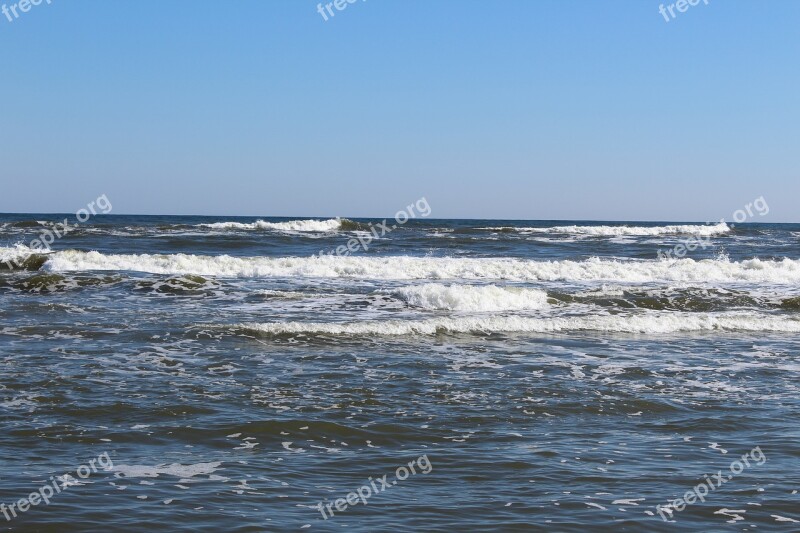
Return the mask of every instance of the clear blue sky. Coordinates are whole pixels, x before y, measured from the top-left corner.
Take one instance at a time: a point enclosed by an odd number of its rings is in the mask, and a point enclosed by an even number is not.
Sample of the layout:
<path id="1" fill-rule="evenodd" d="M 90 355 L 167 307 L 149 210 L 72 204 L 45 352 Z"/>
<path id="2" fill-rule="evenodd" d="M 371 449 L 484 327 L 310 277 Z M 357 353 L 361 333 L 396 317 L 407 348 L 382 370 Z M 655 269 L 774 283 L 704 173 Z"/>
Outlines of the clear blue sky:
<path id="1" fill-rule="evenodd" d="M 11 23 L 0 14 L 0 212 L 73 212 L 106 193 L 116 213 L 287 216 L 387 216 L 425 195 L 436 218 L 594 219 L 603 220 L 706 220 L 724 217 L 763 194 L 772 211 L 762 222 L 800 221 L 800 1 L 703 0 L 669 23 L 658 13 L 658 0 L 359 0 L 325 22 L 311 0 L 156 1 L 152 0 L 56 0 L 33 7 Z"/>

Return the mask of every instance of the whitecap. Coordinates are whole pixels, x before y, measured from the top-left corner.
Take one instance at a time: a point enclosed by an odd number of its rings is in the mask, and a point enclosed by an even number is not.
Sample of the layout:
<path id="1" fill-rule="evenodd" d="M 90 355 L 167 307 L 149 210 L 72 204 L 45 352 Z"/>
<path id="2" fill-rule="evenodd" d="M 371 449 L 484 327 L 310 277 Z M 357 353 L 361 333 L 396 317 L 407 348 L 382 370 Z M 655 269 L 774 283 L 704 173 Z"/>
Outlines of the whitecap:
<path id="1" fill-rule="evenodd" d="M 710 236 L 728 233 L 732 230 L 724 221 L 714 225 L 678 225 L 656 226 L 629 226 L 625 225 L 613 226 L 606 225 L 592 226 L 580 226 L 576 225 L 544 227 L 499 227 L 479 228 L 481 229 L 499 231 L 514 231 L 522 233 L 541 233 L 564 234 L 595 236 L 610 236 L 614 237 L 627 236 L 687 235 L 704 236 Z"/>
<path id="2" fill-rule="evenodd" d="M 267 335 L 302 334 L 316 334 L 340 336 L 384 336 L 429 335 L 445 333 L 481 334 L 498 333 L 540 333 L 544 334 L 586 331 L 608 333 L 641 334 L 667 334 L 701 332 L 800 333 L 800 320 L 785 316 L 773 316 L 750 313 L 644 313 L 633 315 L 593 315 L 554 317 L 485 316 L 442 317 L 419 320 L 400 320 L 345 322 L 283 322 L 238 324 L 234 328 Z"/>
<path id="3" fill-rule="evenodd" d="M 393 293 L 411 306 L 434 310 L 473 311 L 493 311 L 541 309 L 548 306 L 547 294 L 544 290 L 523 288 L 501 287 L 495 285 L 479 286 L 454 284 L 450 285 L 438 284 L 425 284 L 396 289 Z"/>
<path id="4" fill-rule="evenodd" d="M 800 282 L 800 259 L 762 260 L 757 258 L 735 262 L 723 257 L 715 259 L 632 260 L 592 258 L 581 261 L 568 260 L 542 261 L 507 258 L 472 258 L 395 256 L 389 257 L 339 256 L 285 257 L 253 257 L 211 256 L 180 254 L 170 255 L 122 255 L 70 250 L 50 254 L 42 269 L 55 272 L 80 271 L 132 271 L 159 274 L 193 274 L 207 276 L 250 278 L 333 278 L 387 280 L 482 280 L 652 283 L 657 282 L 691 282 L 770 283 L 793 284 Z"/>
<path id="5" fill-rule="evenodd" d="M 314 219 L 310 220 L 295 220 L 283 222 L 269 222 L 262 220 L 258 220 L 252 223 L 232 222 L 234 221 L 202 224 L 198 226 L 214 229 L 241 230 L 267 230 L 297 232 L 330 232 L 340 229 L 342 221 L 338 219 L 319 220 Z"/>

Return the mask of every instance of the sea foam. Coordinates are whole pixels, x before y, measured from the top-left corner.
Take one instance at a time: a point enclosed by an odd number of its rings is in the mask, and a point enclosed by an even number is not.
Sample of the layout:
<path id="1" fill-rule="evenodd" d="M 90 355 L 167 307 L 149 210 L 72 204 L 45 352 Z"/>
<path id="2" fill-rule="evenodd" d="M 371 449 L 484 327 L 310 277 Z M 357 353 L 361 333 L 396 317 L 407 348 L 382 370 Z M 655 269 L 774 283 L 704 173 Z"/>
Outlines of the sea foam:
<path id="1" fill-rule="evenodd" d="M 425 284 L 421 285 L 404 287 L 396 290 L 392 293 L 412 306 L 433 310 L 473 311 L 484 312 L 493 311 L 542 309 L 548 307 L 547 294 L 544 290 L 523 288 L 501 287 L 493 285 L 484 286 L 464 285 Z"/>
<path id="2" fill-rule="evenodd" d="M 197 226 L 220 230 L 266 230 L 296 232 L 329 232 L 339 230 L 342 224 L 342 219 L 329 219 L 327 220 L 295 220 L 283 222 L 269 222 L 262 220 L 258 220 L 252 223 L 232 222 L 234 221 L 203 224 Z"/>
<path id="3" fill-rule="evenodd" d="M 594 236 L 644 236 L 677 235 L 711 236 L 729 233 L 731 229 L 724 221 L 714 225 L 673 225 L 648 227 L 644 226 L 579 226 L 575 225 L 567 226 L 539 227 L 491 227 L 482 229 L 498 231 L 516 231 L 522 233 L 563 234 Z"/>
<path id="4" fill-rule="evenodd" d="M 225 255 L 209 256 L 180 254 L 170 255 L 121 255 L 76 251 L 62 251 L 50 255 L 42 268 L 49 271 L 133 271 L 160 274 L 194 274 L 206 276 L 249 278 L 334 278 L 388 280 L 475 280 L 609 282 L 642 283 L 667 281 L 682 282 L 776 283 L 795 284 L 800 282 L 800 259 L 762 260 L 757 258 L 735 262 L 724 259 L 628 260 L 593 258 L 581 261 L 566 260 L 540 261 L 509 258 L 469 258 L 394 256 L 388 257 L 336 256 L 288 257 L 275 258 L 263 257 L 242 258 Z"/>
<path id="5" fill-rule="evenodd" d="M 0 262 L 19 260 L 24 259 L 36 253 L 42 253 L 41 251 L 37 252 L 25 245 L 21 244 L 17 244 L 12 247 L 0 247 Z"/>
<path id="6" fill-rule="evenodd" d="M 46 260 L 46 256 L 51 253 L 49 250 L 40 249 L 40 250 L 33 249 L 23 244 L 17 244 L 12 247 L 0 247 L 0 270 L 14 270 L 19 269 L 36 270 L 42 267 Z"/>
<path id="7" fill-rule="evenodd" d="M 749 332 L 800 333 L 800 320 L 786 316 L 774 316 L 754 314 L 672 313 L 643 313 L 634 315 L 589 315 L 561 317 L 483 316 L 446 317 L 418 320 L 395 320 L 336 323 L 314 322 L 286 322 L 238 324 L 232 328 L 267 335 L 280 335 L 303 334 L 368 336 L 431 335 L 439 333 L 485 334 L 492 333 L 554 333 L 588 331 L 610 333 L 639 334 L 666 334 L 700 332 Z"/>

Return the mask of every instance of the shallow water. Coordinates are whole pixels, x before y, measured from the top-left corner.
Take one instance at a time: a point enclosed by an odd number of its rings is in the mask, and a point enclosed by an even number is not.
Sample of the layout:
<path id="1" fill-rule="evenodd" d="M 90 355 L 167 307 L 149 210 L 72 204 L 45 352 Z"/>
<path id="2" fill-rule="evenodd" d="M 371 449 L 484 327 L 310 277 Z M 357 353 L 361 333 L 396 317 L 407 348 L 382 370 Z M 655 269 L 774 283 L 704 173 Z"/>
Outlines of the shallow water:
<path id="1" fill-rule="evenodd" d="M 325 254 L 368 232 L 376 221 L 99 216 L 57 240 L 49 254 L 36 254 L 26 246 L 64 216 L 0 215 L 0 260 L 19 260 L 0 268 L 0 480 L 0 502 L 11 505 L 57 476 L 72 474 L 75 484 L 8 521 L 0 513 L 0 526 L 22 531 L 139 531 L 147 527 L 180 531 L 400 530 L 405 531 L 715 531 L 800 530 L 799 430 L 800 225 L 703 226 L 692 224 L 411 220 L 345 258 Z M 656 507 L 679 497 L 757 447 L 761 454 L 704 499 L 662 520 Z M 417 473 L 326 519 L 317 505 L 331 503 L 423 456 L 432 469 Z M 704 245 L 677 260 L 661 260 L 658 255 L 697 235 Z M 79 478 L 77 468 L 106 453 L 114 467 Z"/>

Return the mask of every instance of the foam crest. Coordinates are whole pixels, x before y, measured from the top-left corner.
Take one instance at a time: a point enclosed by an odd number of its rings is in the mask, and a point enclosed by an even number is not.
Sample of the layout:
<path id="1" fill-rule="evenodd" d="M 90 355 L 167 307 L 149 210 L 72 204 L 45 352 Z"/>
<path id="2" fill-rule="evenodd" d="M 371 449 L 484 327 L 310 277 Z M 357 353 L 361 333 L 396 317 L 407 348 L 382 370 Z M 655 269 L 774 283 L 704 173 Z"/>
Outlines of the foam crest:
<path id="1" fill-rule="evenodd" d="M 289 278 L 334 278 L 388 280 L 474 280 L 612 282 L 640 283 L 657 282 L 760 282 L 794 284 L 800 282 L 800 260 L 761 260 L 757 258 L 736 262 L 725 259 L 623 260 L 593 258 L 582 261 L 540 261 L 509 258 L 487 258 L 417 257 L 408 256 L 374 257 L 353 256 L 347 257 L 325 256 L 269 258 L 265 257 L 243 258 L 229 256 L 169 255 L 112 255 L 95 252 L 63 251 L 49 256 L 43 268 L 50 271 L 132 271 L 159 274 L 193 274 L 207 276 L 248 278 L 272 277 Z"/>
<path id="2" fill-rule="evenodd" d="M 37 252 L 25 245 L 21 244 L 17 244 L 12 247 L 0 247 L 0 262 L 4 262 L 24 259 L 36 253 L 44 253 L 40 251 Z"/>
<path id="3" fill-rule="evenodd" d="M 724 221 L 714 225 L 673 225 L 648 227 L 644 226 L 579 226 L 575 225 L 567 226 L 541 227 L 523 227 L 515 228 L 511 227 L 483 228 L 498 231 L 514 230 L 523 233 L 562 234 L 594 236 L 644 236 L 677 235 L 711 236 L 729 233 L 731 229 Z"/>
<path id="4" fill-rule="evenodd" d="M 535 289 L 500 287 L 493 285 L 484 286 L 462 285 L 426 284 L 424 285 L 404 287 L 393 291 L 393 294 L 413 306 L 433 310 L 471 311 L 480 312 L 511 310 L 522 310 L 541 309 L 548 306 L 546 291 Z"/>
<path id="5" fill-rule="evenodd" d="M 30 270 L 37 270 L 43 266 L 50 251 L 46 250 L 36 250 L 22 244 L 17 244 L 12 247 L 0 247 L 0 270 L 15 270 L 19 269 Z"/>
<path id="6" fill-rule="evenodd" d="M 297 220 L 282 222 L 269 222 L 262 220 L 258 220 L 252 223 L 228 222 L 223 222 L 204 224 L 199 224 L 199 226 L 213 229 L 232 230 L 263 230 L 297 232 L 327 232 L 339 230 L 342 223 L 342 219 L 330 219 L 326 220 Z"/>
<path id="7" fill-rule="evenodd" d="M 394 320 L 339 323 L 303 322 L 261 323 L 237 325 L 233 328 L 268 336 L 297 334 L 347 336 L 397 336 L 442 334 L 537 333 L 545 334 L 587 331 L 591 332 L 653 335 L 662 334 L 715 332 L 786 333 L 800 333 L 800 320 L 791 317 L 748 314 L 672 313 L 648 313 L 636 315 L 599 315 L 541 318 L 510 316 L 488 316 L 445 317 L 422 320 Z"/>

